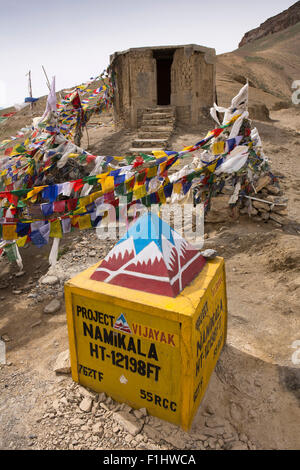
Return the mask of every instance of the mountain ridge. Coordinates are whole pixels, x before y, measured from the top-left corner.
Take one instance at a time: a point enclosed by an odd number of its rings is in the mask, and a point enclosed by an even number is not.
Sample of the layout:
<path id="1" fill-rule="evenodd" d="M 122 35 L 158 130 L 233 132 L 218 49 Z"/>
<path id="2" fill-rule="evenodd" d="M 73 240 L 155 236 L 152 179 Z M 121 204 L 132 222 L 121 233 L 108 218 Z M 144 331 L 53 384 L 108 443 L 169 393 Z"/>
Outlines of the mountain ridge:
<path id="1" fill-rule="evenodd" d="M 255 41 L 262 38 L 284 30 L 300 22 L 300 0 L 293 5 L 279 14 L 272 17 L 268 19 L 258 27 L 254 29 L 247 32 L 244 36 L 239 44 L 239 48 L 247 44 Z"/>

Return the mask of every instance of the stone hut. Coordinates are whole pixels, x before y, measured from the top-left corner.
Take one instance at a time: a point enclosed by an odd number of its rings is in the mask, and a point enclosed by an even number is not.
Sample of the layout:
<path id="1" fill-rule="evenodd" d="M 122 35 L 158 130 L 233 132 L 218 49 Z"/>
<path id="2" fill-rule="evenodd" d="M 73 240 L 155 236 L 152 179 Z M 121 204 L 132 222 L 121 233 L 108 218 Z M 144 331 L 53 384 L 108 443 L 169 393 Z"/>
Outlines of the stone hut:
<path id="1" fill-rule="evenodd" d="M 115 99 L 114 104 L 115 122 L 120 127 L 140 128 L 143 113 L 147 110 L 156 110 L 162 106 L 173 110 L 177 125 L 197 125 L 203 116 L 216 100 L 216 54 L 214 49 L 196 45 L 184 45 L 182 46 L 165 46 L 136 48 L 114 53 L 110 58 L 110 64 L 115 83 Z"/>

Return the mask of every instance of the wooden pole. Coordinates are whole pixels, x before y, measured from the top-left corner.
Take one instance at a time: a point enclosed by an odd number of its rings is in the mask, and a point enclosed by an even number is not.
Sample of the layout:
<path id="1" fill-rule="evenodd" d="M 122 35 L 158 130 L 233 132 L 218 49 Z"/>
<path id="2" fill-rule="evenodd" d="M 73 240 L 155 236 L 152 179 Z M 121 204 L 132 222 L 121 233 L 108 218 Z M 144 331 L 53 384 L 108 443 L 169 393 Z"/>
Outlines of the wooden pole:
<path id="1" fill-rule="evenodd" d="M 90 144 L 89 140 L 89 136 L 87 127 L 87 123 L 85 127 L 86 128 L 87 140 L 88 142 L 87 149 L 89 149 Z"/>
<path id="2" fill-rule="evenodd" d="M 32 89 L 31 74 L 31 70 L 29 70 L 28 74 L 27 74 L 29 78 L 28 79 L 28 85 L 29 95 L 32 99 L 33 94 L 32 96 Z M 31 114 L 32 113 L 33 115 L 33 103 L 30 103 Z"/>
<path id="3" fill-rule="evenodd" d="M 47 74 L 43 65 L 42 64 L 42 68 L 46 78 L 46 82 L 49 90 L 50 92 L 50 88 L 51 88 L 49 80 Z"/>

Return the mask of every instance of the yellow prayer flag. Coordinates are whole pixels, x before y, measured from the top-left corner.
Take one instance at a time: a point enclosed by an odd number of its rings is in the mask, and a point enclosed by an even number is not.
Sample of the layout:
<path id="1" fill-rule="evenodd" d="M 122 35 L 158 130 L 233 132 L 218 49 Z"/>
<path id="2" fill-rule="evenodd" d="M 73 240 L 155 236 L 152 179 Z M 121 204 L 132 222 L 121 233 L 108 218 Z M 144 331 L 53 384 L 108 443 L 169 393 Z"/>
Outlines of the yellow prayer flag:
<path id="1" fill-rule="evenodd" d="M 215 142 L 212 146 L 212 151 L 213 155 L 219 155 L 224 153 L 225 149 L 225 142 L 223 141 L 219 141 L 221 142 Z"/>
<path id="2" fill-rule="evenodd" d="M 91 195 L 87 196 L 86 196 L 79 199 L 79 205 L 80 207 L 84 207 L 89 204 L 93 202 L 93 199 Z"/>
<path id="3" fill-rule="evenodd" d="M 31 198 L 36 195 L 46 187 L 44 186 L 40 186 L 42 187 L 36 187 L 27 194 L 26 200 Z"/>
<path id="4" fill-rule="evenodd" d="M 160 150 L 161 151 L 152 151 L 152 153 L 157 159 L 162 158 L 167 156 L 167 155 L 164 151 Z"/>
<path id="5" fill-rule="evenodd" d="M 74 228 L 76 226 L 79 221 L 80 216 L 74 216 L 76 217 L 71 217 L 71 224 Z"/>
<path id="6" fill-rule="evenodd" d="M 59 219 L 56 220 L 51 222 L 50 225 L 50 237 L 55 238 L 62 238 L 62 232 L 61 223 Z"/>
<path id="7" fill-rule="evenodd" d="M 159 168 L 160 168 L 159 175 L 162 175 L 164 172 L 166 168 L 167 164 L 167 162 L 165 162 L 161 164 L 160 163 Z"/>
<path id="8" fill-rule="evenodd" d="M 27 235 L 23 237 L 17 239 L 17 246 L 20 247 L 20 248 L 25 246 L 27 239 Z"/>
<path id="9" fill-rule="evenodd" d="M 180 183 L 175 183 L 173 186 L 173 192 L 177 194 L 180 194 L 181 192 L 182 187 L 182 183 L 178 182 Z"/>
<path id="10" fill-rule="evenodd" d="M 18 236 L 16 232 L 16 224 L 11 224 L 13 225 L 3 225 L 2 230 L 2 236 L 3 240 L 14 240 L 18 238 Z"/>
<path id="11" fill-rule="evenodd" d="M 157 175 L 158 168 L 156 167 L 158 166 L 152 166 L 154 167 L 150 167 L 148 170 L 147 174 L 147 178 L 151 178 Z"/>
<path id="12" fill-rule="evenodd" d="M 110 192 L 110 191 L 114 190 L 114 177 L 110 176 L 109 176 L 102 180 L 101 183 L 102 189 L 104 193 Z"/>
<path id="13" fill-rule="evenodd" d="M 136 199 L 137 200 L 147 195 L 147 194 L 146 190 L 145 185 L 141 185 L 143 186 L 137 186 L 135 190 L 134 188 L 134 195 Z"/>
<path id="14" fill-rule="evenodd" d="M 78 221 L 79 227 L 80 230 L 87 229 L 92 227 L 91 222 L 90 214 L 85 214 L 87 215 L 80 216 Z"/>
<path id="15" fill-rule="evenodd" d="M 158 195 L 160 203 L 164 203 L 162 204 L 166 203 L 166 199 L 164 191 L 163 187 L 162 189 L 161 187 L 158 191 Z"/>
<path id="16" fill-rule="evenodd" d="M 206 166 L 206 170 L 211 171 L 209 172 L 214 173 L 215 171 L 219 160 L 216 161 L 208 166 L 207 168 Z"/>
<path id="17" fill-rule="evenodd" d="M 238 114 L 238 115 L 232 117 L 228 124 L 231 124 L 235 122 L 241 115 L 242 114 Z"/>

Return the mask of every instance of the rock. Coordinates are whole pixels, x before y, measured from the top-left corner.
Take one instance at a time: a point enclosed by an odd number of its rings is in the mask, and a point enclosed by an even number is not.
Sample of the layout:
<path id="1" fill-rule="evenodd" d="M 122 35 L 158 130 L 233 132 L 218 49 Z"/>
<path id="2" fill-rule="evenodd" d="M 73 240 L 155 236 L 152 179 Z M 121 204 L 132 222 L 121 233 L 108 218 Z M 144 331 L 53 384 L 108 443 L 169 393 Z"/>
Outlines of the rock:
<path id="1" fill-rule="evenodd" d="M 79 406 L 80 410 L 87 413 L 91 411 L 92 407 L 93 401 L 91 397 L 85 397 L 81 402 Z"/>
<path id="2" fill-rule="evenodd" d="M 232 419 L 236 422 L 240 422 L 241 420 L 241 411 L 239 407 L 234 403 L 232 403 L 230 407 L 230 414 Z"/>
<path id="3" fill-rule="evenodd" d="M 274 213 L 271 213 L 270 218 L 272 220 L 278 224 L 282 225 L 282 226 L 287 224 L 287 223 L 286 219 L 282 216 L 278 214 Z"/>
<path id="4" fill-rule="evenodd" d="M 98 396 L 98 400 L 101 404 L 101 402 L 105 402 L 107 398 L 106 394 L 103 392 L 99 394 Z"/>
<path id="5" fill-rule="evenodd" d="M 11 292 L 15 295 L 19 295 L 22 294 L 22 291 L 20 290 L 14 290 Z"/>
<path id="6" fill-rule="evenodd" d="M 148 415 L 147 410 L 146 408 L 142 408 L 138 410 L 142 413 L 143 417 L 146 417 Z"/>
<path id="7" fill-rule="evenodd" d="M 205 434 L 207 440 L 207 437 L 212 437 L 216 438 L 222 435 L 224 431 L 224 427 L 210 428 L 207 427 L 202 430 L 203 434 Z"/>
<path id="8" fill-rule="evenodd" d="M 161 433 L 161 438 L 165 441 L 178 449 L 182 449 L 186 446 L 185 445 L 189 444 L 190 438 L 187 434 L 185 434 L 181 431 L 177 431 L 179 432 L 173 432 L 169 435 L 165 434 L 166 433 Z"/>
<path id="9" fill-rule="evenodd" d="M 209 447 L 212 449 L 214 449 L 217 443 L 217 440 L 213 438 L 209 438 L 208 441 Z"/>
<path id="10" fill-rule="evenodd" d="M 262 220 L 266 222 L 270 219 L 270 213 L 266 212 L 263 212 L 261 215 Z"/>
<path id="11" fill-rule="evenodd" d="M 141 432 L 144 423 L 142 421 L 138 421 L 134 416 L 125 411 L 121 411 L 113 414 L 113 417 L 116 422 L 123 427 L 124 430 L 129 433 L 133 436 L 135 436 Z"/>
<path id="12" fill-rule="evenodd" d="M 230 446 L 230 450 L 237 451 L 248 451 L 248 447 L 247 444 L 243 443 L 239 441 L 235 441 L 237 442 L 233 442 Z"/>
<path id="13" fill-rule="evenodd" d="M 217 255 L 217 251 L 211 249 L 207 249 L 209 250 L 206 250 L 200 253 L 203 257 L 209 260 L 212 260 L 216 258 L 218 254 Z"/>
<path id="14" fill-rule="evenodd" d="M 258 194 L 263 188 L 264 188 L 270 185 L 272 181 L 270 176 L 268 175 L 267 175 L 259 178 L 256 184 L 256 186 L 255 188 Z"/>
<path id="15" fill-rule="evenodd" d="M 92 428 L 92 434 L 96 436 L 100 437 L 102 436 L 104 431 L 103 430 L 102 424 L 100 423 L 96 423 Z"/>
<path id="16" fill-rule="evenodd" d="M 106 406 L 107 404 L 108 406 L 113 404 L 113 401 L 111 397 L 109 397 L 107 398 L 105 404 L 106 402 Z"/>
<path id="17" fill-rule="evenodd" d="M 248 439 L 246 435 L 245 434 L 241 434 L 239 437 L 239 440 L 243 443 L 247 443 L 248 441 Z"/>
<path id="18" fill-rule="evenodd" d="M 90 397 L 93 401 L 96 397 L 97 396 L 95 392 L 91 391 L 84 387 L 80 385 L 77 388 L 77 390 L 80 396 L 85 397 Z"/>
<path id="19" fill-rule="evenodd" d="M 215 197 L 211 199 L 211 208 L 207 215 L 206 216 L 206 222 L 209 223 L 222 223 L 226 222 L 230 219 L 229 196 L 218 196 L 220 197 Z"/>
<path id="20" fill-rule="evenodd" d="M 15 274 L 16 277 L 20 277 L 24 275 L 25 273 L 25 271 L 21 271 Z"/>
<path id="21" fill-rule="evenodd" d="M 102 402 L 100 403 L 100 407 L 106 411 L 110 411 L 106 404 Z"/>
<path id="22" fill-rule="evenodd" d="M 138 410 L 134 410 L 133 413 L 136 418 L 139 419 L 143 418 L 143 414 Z"/>
<path id="23" fill-rule="evenodd" d="M 258 216 L 258 212 L 252 205 L 250 210 L 249 211 L 248 207 L 245 207 L 240 210 L 240 213 L 243 215 L 250 215 L 252 217 L 256 216 L 257 214 Z"/>
<path id="24" fill-rule="evenodd" d="M 60 300 L 54 299 L 44 308 L 44 313 L 47 314 L 53 314 L 60 310 L 61 304 Z"/>
<path id="25" fill-rule="evenodd" d="M 253 205 L 257 210 L 261 211 L 270 212 L 271 208 L 271 205 L 269 204 L 257 201 L 253 201 Z"/>
<path id="26" fill-rule="evenodd" d="M 266 188 L 268 192 L 268 193 L 273 195 L 278 196 L 282 193 L 281 192 L 280 188 L 279 188 L 275 186 L 270 185 Z"/>
<path id="27" fill-rule="evenodd" d="M 132 408 L 128 405 L 125 403 L 124 402 L 121 406 L 121 411 L 124 411 L 130 413 L 132 410 Z"/>
<path id="28" fill-rule="evenodd" d="M 275 205 L 273 209 L 272 208 L 272 212 L 277 213 L 278 213 L 282 216 L 288 216 L 288 212 L 287 207 L 286 205 Z"/>
<path id="29" fill-rule="evenodd" d="M 57 284 L 59 281 L 58 277 L 49 275 L 49 276 L 44 277 L 41 281 L 41 284 L 46 285 L 52 285 L 50 286 Z"/>
<path id="30" fill-rule="evenodd" d="M 71 372 L 70 358 L 69 349 L 68 349 L 59 354 L 59 355 L 54 366 L 54 372 L 57 374 L 70 374 Z"/>
<path id="31" fill-rule="evenodd" d="M 290 291 L 294 291 L 300 288 L 300 277 L 296 278 L 295 280 L 288 284 L 288 288 Z"/>
<path id="32" fill-rule="evenodd" d="M 6 334 L 2 334 L 2 336 L 0 338 L 1 339 L 5 342 L 10 342 L 11 340 L 11 338 Z"/>
<path id="33" fill-rule="evenodd" d="M 208 428 L 224 428 L 224 421 L 216 417 L 208 417 L 210 418 L 206 418 L 205 423 Z"/>

